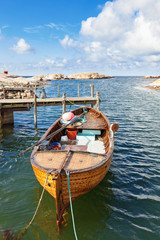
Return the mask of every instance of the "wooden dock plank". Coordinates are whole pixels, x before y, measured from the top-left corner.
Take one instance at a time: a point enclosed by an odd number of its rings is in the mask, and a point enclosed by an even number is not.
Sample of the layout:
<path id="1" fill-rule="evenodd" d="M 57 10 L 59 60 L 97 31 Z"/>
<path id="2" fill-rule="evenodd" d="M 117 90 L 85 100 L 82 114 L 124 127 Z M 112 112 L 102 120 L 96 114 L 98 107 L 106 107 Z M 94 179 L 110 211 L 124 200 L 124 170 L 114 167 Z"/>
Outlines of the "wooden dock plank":
<path id="1" fill-rule="evenodd" d="M 1 99 L 0 101 L 1 105 L 1 109 L 8 108 L 22 108 L 27 106 L 28 108 L 28 105 L 32 105 L 34 102 L 34 98 L 30 99 Z M 97 99 L 94 97 L 72 97 L 68 98 L 66 97 L 65 101 L 66 105 L 77 104 L 96 104 Z M 37 106 L 51 106 L 62 105 L 63 101 L 63 98 L 49 98 L 41 99 L 37 98 Z"/>

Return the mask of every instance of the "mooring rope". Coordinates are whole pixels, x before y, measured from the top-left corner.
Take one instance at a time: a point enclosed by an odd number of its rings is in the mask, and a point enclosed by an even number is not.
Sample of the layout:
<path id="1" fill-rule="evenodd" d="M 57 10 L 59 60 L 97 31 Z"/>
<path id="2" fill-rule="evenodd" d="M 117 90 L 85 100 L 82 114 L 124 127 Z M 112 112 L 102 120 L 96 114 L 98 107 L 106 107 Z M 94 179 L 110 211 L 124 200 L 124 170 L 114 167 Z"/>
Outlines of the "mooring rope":
<path id="1" fill-rule="evenodd" d="M 73 227 L 75 238 L 77 240 L 78 240 L 78 239 L 76 231 L 75 222 L 74 217 L 72 204 L 71 195 L 70 185 L 69 176 L 69 171 L 66 171 L 68 185 L 69 193 L 70 205 L 71 211 L 72 221 Z"/>
<path id="2" fill-rule="evenodd" d="M 18 235 L 16 239 L 18 240 L 22 238 L 24 234 L 28 229 L 33 222 L 38 211 L 40 204 L 42 200 L 45 189 L 48 179 L 50 173 L 47 173 L 47 175 L 43 189 L 38 203 L 36 210 L 31 220 L 28 224 Z"/>
<path id="3" fill-rule="evenodd" d="M 68 100 L 71 104 L 75 106 L 80 107 L 81 105 L 76 104 L 73 102 L 68 98 L 65 99 Z M 71 106 L 71 105 L 70 104 L 70 106 Z"/>

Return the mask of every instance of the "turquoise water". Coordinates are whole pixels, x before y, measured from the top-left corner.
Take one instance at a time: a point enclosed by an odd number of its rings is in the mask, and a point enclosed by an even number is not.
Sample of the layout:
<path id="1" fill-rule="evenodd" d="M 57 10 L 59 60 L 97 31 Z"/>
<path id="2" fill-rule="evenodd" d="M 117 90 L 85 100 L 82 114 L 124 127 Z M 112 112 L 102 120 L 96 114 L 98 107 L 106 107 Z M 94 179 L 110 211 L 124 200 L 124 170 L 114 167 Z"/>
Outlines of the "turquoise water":
<path id="1" fill-rule="evenodd" d="M 144 239 L 149 240 L 160 240 L 160 143 L 159 139 L 160 133 L 160 91 L 151 90 L 144 88 L 151 80 L 144 80 L 138 77 L 116 77 L 113 79 L 104 80 L 76 81 L 59 81 L 62 83 L 83 83 L 88 82 L 95 85 L 95 91 L 100 91 L 101 101 L 101 110 L 109 119 L 111 123 L 115 122 L 119 124 L 119 130 L 115 135 L 115 147 L 113 160 L 109 171 L 104 180 L 93 190 L 73 203 L 76 227 L 78 239 L 89 240 L 95 239 L 102 240 L 140 240 Z M 42 189 L 35 177 L 30 162 L 30 152 L 17 158 L 17 154 L 36 142 L 48 128 L 61 114 L 61 106 L 57 107 L 38 107 L 38 133 L 34 128 L 33 109 L 28 112 L 18 112 L 14 113 L 15 123 L 14 127 L 6 127 L 0 133 L 0 230 L 11 228 L 15 234 L 27 225 L 33 215 L 39 200 Z M 57 231 L 54 200 L 46 191 L 45 193 L 40 208 L 34 222 L 22 239 L 37 240 L 69 240 L 74 239 L 70 210 L 65 215 L 67 222 L 63 228 L 60 236 L 58 236 Z M 60 87 L 62 92 L 66 92 L 68 97 L 78 94 L 75 86 Z M 80 96 L 90 95 L 90 87 L 83 85 L 80 89 Z M 46 86 L 47 96 L 56 96 L 55 86 L 50 87 Z M 67 110 L 71 110 L 68 105 Z"/>

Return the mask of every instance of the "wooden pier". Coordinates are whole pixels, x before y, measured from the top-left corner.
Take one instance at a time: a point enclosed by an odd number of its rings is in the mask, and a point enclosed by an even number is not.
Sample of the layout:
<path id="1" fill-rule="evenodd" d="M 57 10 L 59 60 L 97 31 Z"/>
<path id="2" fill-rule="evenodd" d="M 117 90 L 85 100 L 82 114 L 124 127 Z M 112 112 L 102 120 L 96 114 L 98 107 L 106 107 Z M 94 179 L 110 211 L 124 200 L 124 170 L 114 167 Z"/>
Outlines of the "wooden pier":
<path id="1" fill-rule="evenodd" d="M 96 96 L 94 96 L 94 85 L 90 84 L 88 84 L 91 88 L 91 94 L 90 96 L 80 97 L 79 90 L 80 84 L 75 84 L 73 85 L 78 85 L 78 96 L 76 97 L 67 97 L 66 93 L 63 93 L 63 97 L 59 97 L 60 93 L 59 92 L 59 84 L 57 84 L 58 88 L 58 97 L 54 98 L 37 98 L 36 93 L 36 89 L 35 92 L 34 98 L 26 99 L 0 99 L 0 128 L 7 124 L 14 124 L 14 111 L 29 111 L 34 105 L 34 119 L 36 129 L 37 127 L 37 107 L 42 106 L 62 106 L 62 112 L 63 114 L 66 110 L 66 105 L 91 105 L 92 107 L 96 105 L 98 110 L 99 108 L 100 110 L 100 99 L 99 92 L 96 92 Z M 62 85 L 66 85 L 68 84 L 64 84 Z"/>

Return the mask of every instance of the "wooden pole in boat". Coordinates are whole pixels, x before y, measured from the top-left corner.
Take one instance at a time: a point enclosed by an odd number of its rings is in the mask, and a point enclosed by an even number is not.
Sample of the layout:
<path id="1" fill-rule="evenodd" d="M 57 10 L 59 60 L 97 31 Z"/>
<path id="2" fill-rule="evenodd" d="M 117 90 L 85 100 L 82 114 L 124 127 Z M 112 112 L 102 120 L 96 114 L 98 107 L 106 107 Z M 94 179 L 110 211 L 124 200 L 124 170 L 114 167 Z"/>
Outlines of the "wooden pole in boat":
<path id="1" fill-rule="evenodd" d="M 43 142 L 43 141 L 48 140 L 52 137 L 54 137 L 56 135 L 68 126 L 72 124 L 78 120 L 78 118 L 79 118 L 85 114 L 85 112 L 82 113 L 78 116 L 77 116 L 70 121 L 68 122 L 70 123 L 68 123 L 60 128 L 60 129 L 57 130 L 46 137 L 40 140 L 36 143 L 31 146 L 19 154 L 16 156 L 18 156 L 26 152 L 32 148 L 38 145 Z"/>
<path id="2" fill-rule="evenodd" d="M 37 128 L 37 106 L 36 93 L 34 95 L 34 118 L 35 128 Z"/>
<path id="3" fill-rule="evenodd" d="M 99 92 L 96 92 L 97 105 L 97 108 L 99 112 L 100 110 L 100 99 Z"/>
<path id="4" fill-rule="evenodd" d="M 63 93 L 63 98 L 62 102 L 63 106 L 63 113 L 67 112 L 66 111 L 66 105 L 65 98 L 66 100 L 66 95 L 67 94 Z"/>

